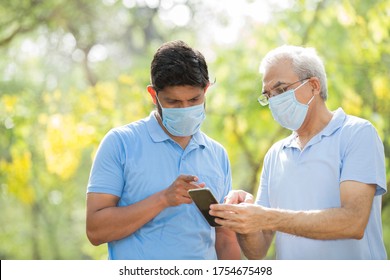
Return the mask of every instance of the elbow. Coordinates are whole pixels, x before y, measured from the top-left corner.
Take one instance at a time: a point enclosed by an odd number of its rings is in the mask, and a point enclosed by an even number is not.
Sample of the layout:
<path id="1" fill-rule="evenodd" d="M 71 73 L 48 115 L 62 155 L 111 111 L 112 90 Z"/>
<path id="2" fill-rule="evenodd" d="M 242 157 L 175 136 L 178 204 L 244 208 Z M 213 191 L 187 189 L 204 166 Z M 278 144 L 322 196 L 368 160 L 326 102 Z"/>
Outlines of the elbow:
<path id="1" fill-rule="evenodd" d="M 265 258 L 266 257 L 266 253 L 258 252 L 243 252 L 245 256 L 248 260 L 261 260 Z"/>
<path id="2" fill-rule="evenodd" d="M 97 241 L 99 240 L 93 240 L 95 239 L 88 238 L 91 244 L 95 246 L 99 246 L 100 245 L 104 243 Z"/>
<path id="3" fill-rule="evenodd" d="M 92 231 L 87 229 L 86 234 L 89 241 L 92 245 L 97 246 L 98 246 L 104 243 L 104 242 L 99 239 L 97 235 L 97 234 Z"/>
<path id="4" fill-rule="evenodd" d="M 102 244 L 107 242 L 104 238 L 103 234 L 99 226 L 95 225 L 90 219 L 87 219 L 86 224 L 86 235 L 90 243 L 95 246 L 98 246 Z"/>
<path id="5" fill-rule="evenodd" d="M 360 229 L 358 229 L 353 233 L 352 238 L 357 240 L 361 240 L 364 236 L 365 231 L 364 227 L 363 229 L 358 228 Z"/>
<path id="6" fill-rule="evenodd" d="M 354 238 L 354 239 L 359 240 L 361 240 L 364 236 L 364 234 L 360 235 L 356 235 Z"/>
<path id="7" fill-rule="evenodd" d="M 358 224 L 352 225 L 350 227 L 349 235 L 346 237 L 349 238 L 359 240 L 361 240 L 364 236 L 367 223 L 365 222 L 363 222 Z"/>
<path id="8" fill-rule="evenodd" d="M 244 256 L 246 256 L 248 260 L 261 260 L 266 256 L 264 255 L 256 254 L 248 255 L 250 254 L 246 255 Z"/>

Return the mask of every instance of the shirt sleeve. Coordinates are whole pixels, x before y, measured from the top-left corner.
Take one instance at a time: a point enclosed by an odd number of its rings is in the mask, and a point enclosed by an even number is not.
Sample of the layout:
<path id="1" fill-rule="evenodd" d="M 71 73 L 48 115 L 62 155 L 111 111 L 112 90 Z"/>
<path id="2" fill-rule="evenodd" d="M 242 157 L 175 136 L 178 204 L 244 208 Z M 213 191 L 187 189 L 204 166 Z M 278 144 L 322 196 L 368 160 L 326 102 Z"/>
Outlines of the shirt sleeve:
<path id="1" fill-rule="evenodd" d="M 260 184 L 258 190 L 256 201 L 256 204 L 266 207 L 270 207 L 269 197 L 268 193 L 269 189 L 268 190 L 269 175 L 268 171 L 269 161 L 270 155 L 269 157 L 270 152 L 268 152 L 264 158 L 263 166 L 260 179 Z"/>
<path id="2" fill-rule="evenodd" d="M 232 177 L 230 161 L 229 160 L 228 155 L 225 149 L 223 149 L 224 153 L 223 154 L 222 160 L 224 164 L 224 185 L 225 187 L 223 191 L 223 194 L 219 202 L 220 203 L 224 203 L 224 199 L 227 195 L 232 189 Z"/>
<path id="3" fill-rule="evenodd" d="M 351 133 L 350 138 L 345 148 L 345 152 L 342 158 L 341 174 L 340 181 L 352 180 L 368 184 L 376 184 L 376 195 L 382 195 L 387 192 L 384 149 L 383 144 L 375 129 L 370 123 L 367 123 Z"/>
<path id="4" fill-rule="evenodd" d="M 87 193 L 94 192 L 111 194 L 120 197 L 124 186 L 123 168 L 124 164 L 124 156 L 123 147 L 120 143 L 119 137 L 111 130 L 103 139 L 98 148 L 91 170 L 87 189 Z"/>

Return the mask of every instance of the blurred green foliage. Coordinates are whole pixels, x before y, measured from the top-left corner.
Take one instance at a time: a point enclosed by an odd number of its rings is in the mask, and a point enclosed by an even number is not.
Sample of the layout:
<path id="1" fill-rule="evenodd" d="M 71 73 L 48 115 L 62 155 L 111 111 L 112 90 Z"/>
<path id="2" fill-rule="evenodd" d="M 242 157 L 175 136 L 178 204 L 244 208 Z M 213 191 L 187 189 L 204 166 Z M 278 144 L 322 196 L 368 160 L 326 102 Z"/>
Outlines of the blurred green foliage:
<path id="1" fill-rule="evenodd" d="M 224 145 L 228 151 L 232 165 L 234 187 L 256 193 L 264 155 L 272 143 L 290 134 L 275 123 L 267 107 L 261 107 L 256 100 L 262 87 L 258 69 L 261 57 L 272 48 L 284 44 L 314 46 L 324 60 L 328 75 L 329 96 L 328 107 L 333 110 L 340 106 L 347 112 L 370 120 L 376 127 L 385 145 L 388 181 L 390 177 L 390 95 L 386 93 L 390 85 L 390 1 L 368 1 L 360 0 L 326 1 L 310 0 L 284 1 L 286 5 L 268 4 L 269 20 L 259 21 L 244 16 L 238 39 L 228 44 L 219 43 L 208 30 L 212 24 L 226 25 L 233 20 L 219 10 L 207 6 L 211 1 L 190 0 L 186 1 L 47 0 L 15 1 L 2 1 L 0 8 L 0 209 L 0 259 L 106 259 L 106 246 L 92 247 L 85 235 L 85 192 L 93 156 L 101 139 L 109 129 L 147 116 L 154 107 L 145 89 L 149 82 L 149 65 L 155 50 L 163 42 L 180 38 L 203 52 L 209 62 L 210 77 L 218 79 L 207 95 L 207 117 L 203 130 Z M 390 257 L 390 197 L 385 195 L 383 201 L 383 226 L 386 248 Z M 189 15 L 185 23 L 169 20 L 170 12 L 176 9 Z M 272 247 L 267 258 L 275 258 Z"/>

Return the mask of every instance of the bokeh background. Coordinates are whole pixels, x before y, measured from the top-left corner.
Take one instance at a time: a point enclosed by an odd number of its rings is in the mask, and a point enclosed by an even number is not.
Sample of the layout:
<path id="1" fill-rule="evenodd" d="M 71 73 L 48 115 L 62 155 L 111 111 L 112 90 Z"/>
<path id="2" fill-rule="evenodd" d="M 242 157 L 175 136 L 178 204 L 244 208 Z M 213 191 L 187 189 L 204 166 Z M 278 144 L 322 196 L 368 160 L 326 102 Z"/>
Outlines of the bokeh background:
<path id="1" fill-rule="evenodd" d="M 209 89 L 207 97 L 207 118 L 202 129 L 226 147 L 232 164 L 234 188 L 243 189 L 256 194 L 264 155 L 271 144 L 290 133 L 274 122 L 267 106 L 262 108 L 256 100 L 262 88 L 258 67 L 262 56 L 272 48 L 285 44 L 295 44 L 315 47 L 324 61 L 328 76 L 329 94 L 328 107 L 333 110 L 341 106 L 348 113 L 368 119 L 375 125 L 385 146 L 388 183 L 390 179 L 390 93 L 390 0 L 384 0 L 288 0 L 257 1 L 231 0 L 0 0 L 0 259 L 107 259 L 106 245 L 95 247 L 88 242 L 85 233 L 85 192 L 93 156 L 101 139 L 110 128 L 128 123 L 147 116 L 154 107 L 145 88 L 149 83 L 149 69 L 153 54 L 163 42 L 181 39 L 202 52 L 208 61 L 211 81 L 216 79 L 216 84 Z M 390 195 L 383 196 L 383 229 L 388 255 L 390 255 Z M 274 250 L 272 246 L 267 258 L 274 259 Z"/>

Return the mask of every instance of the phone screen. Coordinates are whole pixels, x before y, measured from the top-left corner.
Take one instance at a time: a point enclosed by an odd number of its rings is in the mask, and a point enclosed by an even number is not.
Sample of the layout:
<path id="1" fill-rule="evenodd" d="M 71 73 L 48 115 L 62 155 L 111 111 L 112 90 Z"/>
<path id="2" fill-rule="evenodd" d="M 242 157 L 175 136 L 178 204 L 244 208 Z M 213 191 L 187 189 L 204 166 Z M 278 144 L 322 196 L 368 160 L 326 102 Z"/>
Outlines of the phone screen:
<path id="1" fill-rule="evenodd" d="M 192 189 L 188 191 L 189 194 L 192 199 L 199 210 L 210 225 L 211 226 L 215 227 L 220 225 L 215 222 L 215 217 L 210 215 L 209 212 L 211 203 L 212 204 L 218 204 L 218 202 L 212 193 L 210 189 L 206 188 L 202 188 L 200 189 Z"/>

